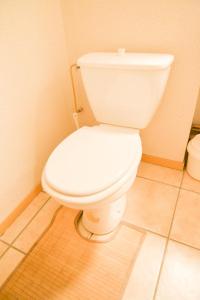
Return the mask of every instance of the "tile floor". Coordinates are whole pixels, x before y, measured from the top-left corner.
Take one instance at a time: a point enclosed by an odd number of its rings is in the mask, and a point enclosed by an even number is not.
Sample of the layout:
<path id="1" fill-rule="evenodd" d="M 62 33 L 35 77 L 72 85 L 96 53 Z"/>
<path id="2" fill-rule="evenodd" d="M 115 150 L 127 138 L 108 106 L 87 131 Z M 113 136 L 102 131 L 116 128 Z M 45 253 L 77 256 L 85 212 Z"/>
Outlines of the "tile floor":
<path id="1" fill-rule="evenodd" d="M 145 237 L 130 275 L 122 300 L 195 300 L 200 299 L 200 187 L 200 182 L 193 179 L 186 172 L 178 171 L 142 162 L 140 166 L 136 180 L 133 186 L 128 193 L 128 207 L 123 222 L 132 228 L 141 230 L 145 233 Z M 42 234 L 47 231 L 55 216 L 60 207 L 58 203 L 43 192 L 41 192 L 0 238 L 0 283 L 1 288 L 6 281 L 21 262 L 35 245 Z"/>

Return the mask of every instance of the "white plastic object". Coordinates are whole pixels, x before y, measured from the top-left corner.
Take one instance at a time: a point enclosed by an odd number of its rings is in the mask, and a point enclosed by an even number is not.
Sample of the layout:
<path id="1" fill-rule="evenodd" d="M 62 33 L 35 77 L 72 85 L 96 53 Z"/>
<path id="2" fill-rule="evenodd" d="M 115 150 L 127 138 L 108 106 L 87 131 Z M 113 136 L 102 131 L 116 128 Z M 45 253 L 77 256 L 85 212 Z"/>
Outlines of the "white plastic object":
<path id="1" fill-rule="evenodd" d="M 161 69 L 168 68 L 172 63 L 174 59 L 174 56 L 170 54 L 148 53 L 137 53 L 125 52 L 125 48 L 121 48 L 116 52 L 101 52 L 89 53 L 83 56 L 78 59 L 77 64 L 80 67 L 110 67 L 115 67 L 123 69 Z M 124 55 L 119 55 L 121 53 Z"/>
<path id="2" fill-rule="evenodd" d="M 90 106 L 96 119 L 100 123 L 111 124 L 117 126 L 127 127 L 141 129 L 146 127 L 153 117 L 161 101 L 164 90 L 166 85 L 170 70 L 170 66 L 173 60 L 173 56 L 168 54 L 126 53 L 120 55 L 116 52 L 114 53 L 92 53 L 82 56 L 78 61 L 85 89 Z"/>
<path id="3" fill-rule="evenodd" d="M 198 134 L 189 142 L 187 148 L 188 152 L 188 156 L 187 169 L 188 173 L 194 178 L 198 180 L 200 180 L 200 134 Z"/>

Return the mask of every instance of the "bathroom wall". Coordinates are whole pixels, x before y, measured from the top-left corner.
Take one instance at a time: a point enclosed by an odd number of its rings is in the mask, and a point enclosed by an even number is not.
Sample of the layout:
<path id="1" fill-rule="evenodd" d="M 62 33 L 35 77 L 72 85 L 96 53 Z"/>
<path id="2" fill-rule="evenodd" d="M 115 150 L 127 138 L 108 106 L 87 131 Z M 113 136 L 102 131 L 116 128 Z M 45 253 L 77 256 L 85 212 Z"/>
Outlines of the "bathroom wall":
<path id="1" fill-rule="evenodd" d="M 186 146 L 195 109 L 198 94 L 200 73 L 200 1 L 198 0 L 174 0 L 167 1 L 153 0 L 149 1 L 145 0 L 109 0 L 61 0 L 65 26 L 66 38 L 70 46 L 69 51 L 70 63 L 74 63 L 79 56 L 85 53 L 93 51 L 115 51 L 119 48 L 125 48 L 129 51 L 170 53 L 175 55 L 175 61 L 172 68 L 166 91 L 161 104 L 153 120 L 146 130 L 142 131 L 143 150 L 145 154 L 151 155 L 180 162 L 183 161 Z M 79 89 L 80 100 L 84 106 L 85 112 L 81 114 L 85 123 L 91 123 L 92 119 L 87 102 Z"/>
<path id="2" fill-rule="evenodd" d="M 0 2 L 0 119 L 0 224 L 36 186 L 40 181 L 41 171 L 50 152 L 61 139 L 74 129 L 71 117 L 71 95 L 69 91 L 69 79 L 66 75 L 68 66 L 66 56 L 66 49 L 64 32 L 59 0 L 42 0 L 38 1 L 32 0 L 21 0 L 15 1 L 8 0 Z"/>

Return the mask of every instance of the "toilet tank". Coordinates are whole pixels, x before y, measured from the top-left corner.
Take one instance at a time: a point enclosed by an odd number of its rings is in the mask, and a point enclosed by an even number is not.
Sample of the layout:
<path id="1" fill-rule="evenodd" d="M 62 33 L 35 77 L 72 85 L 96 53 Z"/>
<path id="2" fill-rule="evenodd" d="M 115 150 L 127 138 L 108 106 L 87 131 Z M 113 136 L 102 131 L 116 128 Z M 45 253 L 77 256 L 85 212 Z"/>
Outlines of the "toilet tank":
<path id="1" fill-rule="evenodd" d="M 146 127 L 151 120 L 162 98 L 170 70 L 170 66 L 173 61 L 173 56 L 168 54 L 125 53 L 122 51 L 115 53 L 89 53 L 79 58 L 77 64 L 80 68 L 83 82 L 90 105 L 95 117 L 98 122 L 120 126 L 142 129 Z"/>

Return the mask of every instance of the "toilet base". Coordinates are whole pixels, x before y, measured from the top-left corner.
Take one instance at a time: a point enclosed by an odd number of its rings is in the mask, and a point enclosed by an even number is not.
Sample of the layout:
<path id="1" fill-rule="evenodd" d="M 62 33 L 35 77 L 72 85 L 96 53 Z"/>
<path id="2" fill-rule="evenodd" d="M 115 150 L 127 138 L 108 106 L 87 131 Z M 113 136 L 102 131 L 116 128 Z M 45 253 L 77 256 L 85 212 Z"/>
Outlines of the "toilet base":
<path id="1" fill-rule="evenodd" d="M 76 228 L 79 234 L 83 237 L 90 240 L 99 241 L 108 241 L 115 235 L 125 211 L 127 200 L 125 194 L 123 196 L 116 200 L 110 203 L 101 206 L 95 209 L 85 210 L 80 213 L 77 217 L 75 221 Z"/>
<path id="2" fill-rule="evenodd" d="M 76 217 L 75 220 L 75 227 L 78 234 L 83 238 L 92 242 L 102 243 L 111 241 L 117 233 L 120 227 L 119 224 L 113 231 L 109 233 L 103 234 L 95 234 L 90 232 L 84 227 L 82 223 L 82 219 L 83 211 L 80 211 Z"/>

